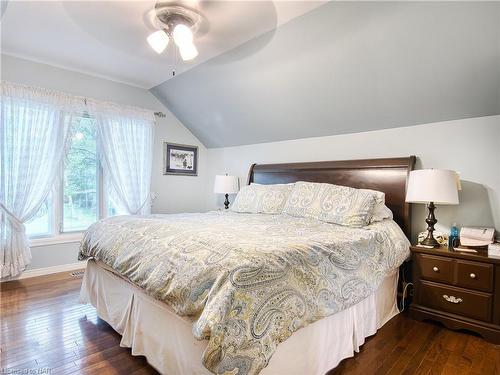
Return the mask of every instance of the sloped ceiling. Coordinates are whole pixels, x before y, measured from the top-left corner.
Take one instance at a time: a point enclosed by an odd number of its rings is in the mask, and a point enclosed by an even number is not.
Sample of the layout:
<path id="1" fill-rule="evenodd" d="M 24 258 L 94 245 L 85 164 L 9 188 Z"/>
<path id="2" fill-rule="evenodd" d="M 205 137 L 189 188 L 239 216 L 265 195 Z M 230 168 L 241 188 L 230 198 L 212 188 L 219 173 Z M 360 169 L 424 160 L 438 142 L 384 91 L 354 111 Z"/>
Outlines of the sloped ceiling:
<path id="1" fill-rule="evenodd" d="M 324 1 L 220 1 L 176 0 L 78 1 L 59 0 L 13 1 L 1 0 L 1 31 L 2 53 L 82 72 L 149 89 L 172 77 L 173 69 L 179 74 L 186 71 L 200 63 L 239 45 L 321 5 Z M 195 36 L 195 42 L 200 54 L 196 59 L 183 63 L 179 61 L 174 44 L 170 43 L 166 50 L 159 55 L 150 48 L 146 41 L 147 36 L 156 30 L 154 26 L 154 9 L 157 2 L 184 5 L 198 9 L 204 17 L 199 30 Z"/>
<path id="2" fill-rule="evenodd" d="M 324 5 L 236 48 L 214 58 L 150 90 L 208 147 L 221 147 L 364 131 L 472 117 L 500 114 L 500 3 L 464 2 L 332 2 Z M 434 140 L 436 147 L 445 140 Z"/>

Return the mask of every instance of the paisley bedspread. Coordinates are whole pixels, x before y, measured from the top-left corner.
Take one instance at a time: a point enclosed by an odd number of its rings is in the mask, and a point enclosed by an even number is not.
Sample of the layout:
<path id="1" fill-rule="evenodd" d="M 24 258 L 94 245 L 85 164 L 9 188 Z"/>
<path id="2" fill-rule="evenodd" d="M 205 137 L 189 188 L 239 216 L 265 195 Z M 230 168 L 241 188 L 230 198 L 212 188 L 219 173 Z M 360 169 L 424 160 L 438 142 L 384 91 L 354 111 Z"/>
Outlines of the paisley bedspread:
<path id="1" fill-rule="evenodd" d="M 216 374 L 256 374 L 265 367 L 279 344 L 301 327 L 354 305 L 374 292 L 385 276 L 400 265 L 409 254 L 409 243 L 398 225 L 390 219 L 361 228 L 353 228 L 285 215 L 246 214 L 230 212 L 215 211 L 202 214 L 155 215 L 142 217 L 118 216 L 99 221 L 89 228 L 81 245 L 79 259 L 93 257 L 105 263 L 134 284 L 142 288 L 153 297 L 166 303 L 179 315 L 189 317 L 193 322 L 193 334 L 198 339 L 209 339 L 203 360 L 205 367 Z"/>

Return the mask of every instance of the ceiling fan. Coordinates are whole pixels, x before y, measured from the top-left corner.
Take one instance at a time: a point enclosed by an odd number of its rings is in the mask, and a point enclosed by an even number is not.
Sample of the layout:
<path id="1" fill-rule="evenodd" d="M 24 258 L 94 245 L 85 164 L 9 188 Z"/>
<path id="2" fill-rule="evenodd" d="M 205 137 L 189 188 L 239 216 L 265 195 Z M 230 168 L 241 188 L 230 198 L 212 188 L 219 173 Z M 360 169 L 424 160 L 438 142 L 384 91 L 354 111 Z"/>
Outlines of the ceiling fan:
<path id="1" fill-rule="evenodd" d="M 195 9 L 178 3 L 166 2 L 157 2 L 155 6 L 155 26 L 159 29 L 147 37 L 147 41 L 153 50 L 160 54 L 165 50 L 171 38 L 177 46 L 182 60 L 186 61 L 194 59 L 199 54 L 193 40 L 193 35 L 198 29 L 202 20 L 201 14 Z"/>

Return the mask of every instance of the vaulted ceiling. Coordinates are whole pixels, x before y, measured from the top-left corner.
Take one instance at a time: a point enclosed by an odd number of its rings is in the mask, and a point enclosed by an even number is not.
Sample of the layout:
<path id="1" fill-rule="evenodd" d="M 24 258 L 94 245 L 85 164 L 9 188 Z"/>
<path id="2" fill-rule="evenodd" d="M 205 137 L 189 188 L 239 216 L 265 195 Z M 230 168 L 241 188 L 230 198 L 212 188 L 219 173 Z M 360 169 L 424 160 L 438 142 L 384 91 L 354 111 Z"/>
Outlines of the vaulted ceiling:
<path id="1" fill-rule="evenodd" d="M 230 146 L 363 131 L 420 124 L 455 119 L 500 114 L 500 2 L 330 2 L 210 60 L 152 89 L 153 93 L 208 147 Z M 431 140 L 437 145 L 447 140 Z"/>
<path id="2" fill-rule="evenodd" d="M 500 114 L 500 2 L 354 2 L 296 1 L 219 1 L 177 0 L 199 7 L 207 20 L 195 40 L 201 54 L 191 63 L 176 63 L 172 50 L 158 56 L 146 43 L 146 38 L 153 30 L 150 19 L 155 0 L 133 1 L 2 1 L 1 52 L 150 89 L 207 147 L 219 147 L 338 134 L 413 125 L 462 118 Z M 178 74 L 172 79 L 173 67 Z"/>
<path id="3" fill-rule="evenodd" d="M 153 19 L 156 0 L 90 1 L 59 0 L 41 1 L 14 1 L 2 0 L 2 16 L 1 27 L 2 53 L 95 75 L 149 89 L 172 77 L 173 69 L 179 74 L 247 41 L 321 5 L 325 1 L 238 1 L 158 0 L 167 3 L 183 4 L 197 9 L 205 17 L 195 41 L 200 53 L 194 61 L 183 63 L 174 53 L 175 49 L 172 44 L 159 56 L 146 43 L 147 36 L 155 30 Z"/>

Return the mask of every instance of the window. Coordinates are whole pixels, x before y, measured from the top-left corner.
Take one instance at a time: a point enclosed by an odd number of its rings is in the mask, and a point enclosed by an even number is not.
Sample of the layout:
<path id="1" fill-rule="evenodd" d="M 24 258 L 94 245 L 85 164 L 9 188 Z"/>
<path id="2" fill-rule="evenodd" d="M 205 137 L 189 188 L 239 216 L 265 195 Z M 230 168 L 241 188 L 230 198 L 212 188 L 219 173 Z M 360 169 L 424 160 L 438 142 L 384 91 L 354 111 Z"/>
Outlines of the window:
<path id="1" fill-rule="evenodd" d="M 78 117 L 75 122 L 73 139 L 64 166 L 63 193 L 63 199 L 62 232 L 79 231 L 86 230 L 93 222 L 97 221 L 99 214 L 99 177 L 97 151 L 95 121 L 87 117 Z"/>
<path id="2" fill-rule="evenodd" d="M 42 205 L 36 214 L 29 221 L 25 223 L 27 233 L 33 238 L 50 236 L 52 232 L 53 213 L 52 204 L 52 198 L 53 197 L 49 196 Z"/>
<path id="3" fill-rule="evenodd" d="M 51 195 L 40 208 L 36 215 L 26 223 L 26 229 L 30 238 L 52 237 L 61 234 L 84 231 L 93 223 L 103 217 L 107 217 L 126 213 L 117 208 L 102 192 L 103 180 L 97 152 L 96 123 L 93 118 L 84 115 L 75 117 L 72 124 L 73 134 L 70 146 L 61 175 L 60 181 L 55 185 Z"/>

